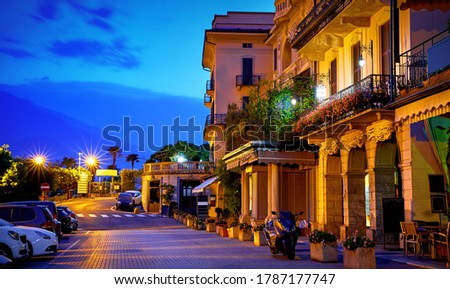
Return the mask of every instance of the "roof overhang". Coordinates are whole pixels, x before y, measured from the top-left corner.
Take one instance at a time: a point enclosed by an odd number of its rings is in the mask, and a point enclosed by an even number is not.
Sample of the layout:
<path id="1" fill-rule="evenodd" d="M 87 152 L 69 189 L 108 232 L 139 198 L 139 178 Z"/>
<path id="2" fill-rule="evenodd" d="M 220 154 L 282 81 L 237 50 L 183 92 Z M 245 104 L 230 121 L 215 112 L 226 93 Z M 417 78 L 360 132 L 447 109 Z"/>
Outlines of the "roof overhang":
<path id="1" fill-rule="evenodd" d="M 210 178 L 206 180 L 202 183 L 196 187 L 191 191 L 194 193 L 200 193 L 204 192 L 204 189 L 208 188 L 210 186 L 215 183 L 218 179 L 218 177 L 216 176 L 211 178 Z"/>

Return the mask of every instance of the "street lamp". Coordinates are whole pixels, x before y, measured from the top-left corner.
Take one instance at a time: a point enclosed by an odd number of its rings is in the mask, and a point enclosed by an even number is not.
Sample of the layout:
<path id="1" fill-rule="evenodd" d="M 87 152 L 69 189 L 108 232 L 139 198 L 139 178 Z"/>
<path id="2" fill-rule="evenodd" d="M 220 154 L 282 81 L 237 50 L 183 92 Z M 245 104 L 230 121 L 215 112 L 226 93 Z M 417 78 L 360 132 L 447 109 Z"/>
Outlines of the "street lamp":
<path id="1" fill-rule="evenodd" d="M 78 171 L 80 171 L 81 165 L 81 157 L 83 154 L 84 153 L 80 152 L 78 154 Z"/>
<path id="2" fill-rule="evenodd" d="M 36 167 L 38 176 L 38 191 L 40 191 L 40 186 L 41 186 L 40 182 L 40 178 L 41 168 L 45 165 L 46 159 L 45 157 L 41 155 L 38 155 L 33 158 L 33 161 Z M 44 192 L 43 198 L 46 199 L 45 197 L 45 193 Z M 42 195 L 42 192 L 41 193 Z"/>

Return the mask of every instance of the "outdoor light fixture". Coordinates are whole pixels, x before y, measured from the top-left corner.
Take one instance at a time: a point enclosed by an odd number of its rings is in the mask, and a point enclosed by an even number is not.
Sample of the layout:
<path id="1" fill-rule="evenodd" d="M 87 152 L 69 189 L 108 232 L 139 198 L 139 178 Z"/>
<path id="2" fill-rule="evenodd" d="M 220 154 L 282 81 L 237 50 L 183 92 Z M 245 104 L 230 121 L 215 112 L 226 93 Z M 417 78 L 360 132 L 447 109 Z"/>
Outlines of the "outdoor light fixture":
<path id="1" fill-rule="evenodd" d="M 361 45 L 360 47 L 360 51 L 361 53 L 366 51 L 369 55 L 371 57 L 372 63 L 372 75 L 373 73 L 373 42 L 371 39 L 369 45 Z M 359 65 L 360 67 L 364 67 L 366 63 L 365 59 L 364 59 L 361 54 L 359 60 Z"/>
<path id="2" fill-rule="evenodd" d="M 292 98 L 291 100 L 291 104 L 295 106 L 297 103 L 297 99 L 296 98 Z"/>

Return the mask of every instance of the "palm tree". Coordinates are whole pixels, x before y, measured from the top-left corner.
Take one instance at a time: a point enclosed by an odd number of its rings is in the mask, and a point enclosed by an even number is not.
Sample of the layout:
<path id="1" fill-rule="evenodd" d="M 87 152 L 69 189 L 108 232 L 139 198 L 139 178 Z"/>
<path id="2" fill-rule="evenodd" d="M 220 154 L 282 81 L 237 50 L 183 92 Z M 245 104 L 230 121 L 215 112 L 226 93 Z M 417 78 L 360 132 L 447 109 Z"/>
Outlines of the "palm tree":
<path id="1" fill-rule="evenodd" d="M 77 161 L 72 157 L 63 157 L 62 161 L 60 163 L 62 167 L 69 168 L 76 168 L 77 166 Z"/>
<path id="2" fill-rule="evenodd" d="M 135 162 L 139 162 L 138 158 L 140 157 L 136 154 L 130 154 L 126 157 L 126 161 L 129 162 L 131 162 L 131 169 L 134 169 Z"/>
<path id="3" fill-rule="evenodd" d="M 116 168 L 116 161 L 118 156 L 120 156 L 121 151 L 120 147 L 116 146 L 112 146 L 108 148 L 108 152 L 112 157 L 112 165 L 111 165 L 107 167 Z"/>

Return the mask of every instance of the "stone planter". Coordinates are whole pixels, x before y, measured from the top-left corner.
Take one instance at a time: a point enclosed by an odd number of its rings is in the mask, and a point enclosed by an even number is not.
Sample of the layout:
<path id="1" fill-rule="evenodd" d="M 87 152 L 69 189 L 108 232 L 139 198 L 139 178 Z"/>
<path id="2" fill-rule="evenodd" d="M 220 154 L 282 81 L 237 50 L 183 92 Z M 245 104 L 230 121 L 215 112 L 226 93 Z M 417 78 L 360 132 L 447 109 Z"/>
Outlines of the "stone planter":
<path id="1" fill-rule="evenodd" d="M 338 262 L 337 242 L 322 242 L 320 243 L 310 243 L 310 252 L 311 260 L 326 263 Z"/>
<path id="2" fill-rule="evenodd" d="M 344 247 L 344 268 L 353 269 L 375 269 L 376 267 L 375 248 L 373 247 L 370 248 L 360 247 L 353 251 L 349 250 Z"/>
<path id="3" fill-rule="evenodd" d="M 252 230 L 250 229 L 241 229 L 239 230 L 238 231 L 238 237 L 240 241 L 252 241 Z"/>
<path id="4" fill-rule="evenodd" d="M 228 236 L 229 238 L 238 239 L 239 235 L 239 228 L 237 227 L 230 227 L 226 229 L 228 230 Z"/>
<path id="5" fill-rule="evenodd" d="M 228 237 L 228 233 L 227 228 L 226 226 L 216 226 L 216 230 L 218 234 L 219 235 L 223 237 Z"/>
<path id="6" fill-rule="evenodd" d="M 254 245 L 257 246 L 264 246 L 268 245 L 264 235 L 264 231 L 254 231 L 253 233 L 253 237 Z"/>
<path id="7" fill-rule="evenodd" d="M 216 232 L 216 224 L 214 223 L 206 223 L 206 231 L 209 232 Z"/>

